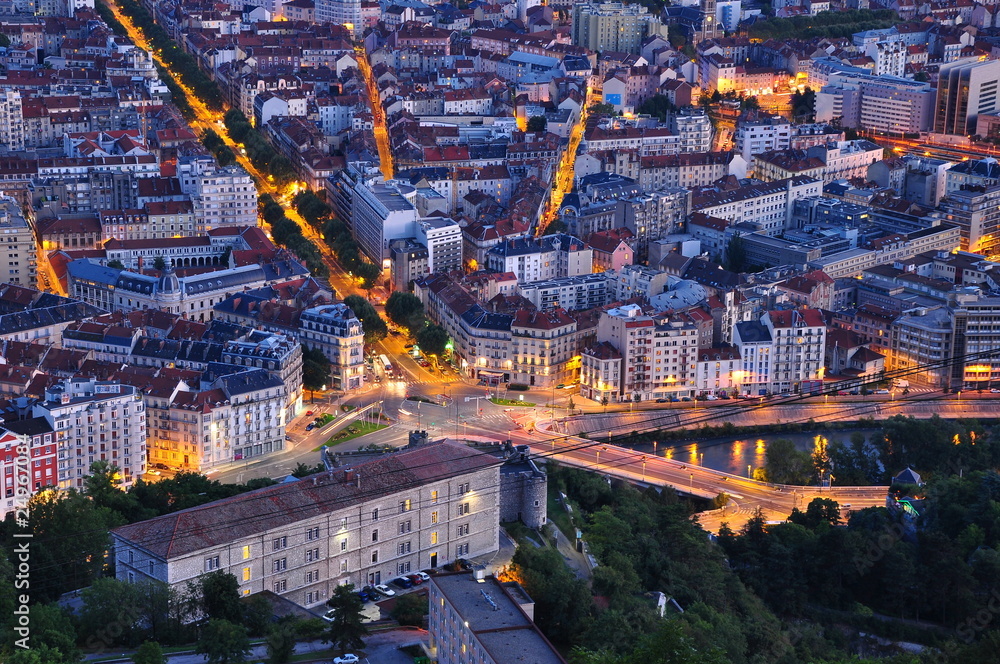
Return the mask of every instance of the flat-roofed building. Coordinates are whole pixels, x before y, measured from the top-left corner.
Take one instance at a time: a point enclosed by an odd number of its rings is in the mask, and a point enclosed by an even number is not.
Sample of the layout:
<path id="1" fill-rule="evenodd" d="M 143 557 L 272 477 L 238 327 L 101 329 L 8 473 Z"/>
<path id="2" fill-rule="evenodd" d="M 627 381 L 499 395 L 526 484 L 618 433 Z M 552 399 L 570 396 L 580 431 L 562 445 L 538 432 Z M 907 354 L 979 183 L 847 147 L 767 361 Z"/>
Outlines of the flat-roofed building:
<path id="1" fill-rule="evenodd" d="M 533 664 L 566 664 L 564 659 L 533 623 L 534 603 L 521 586 L 515 583 L 501 583 L 491 576 L 479 582 L 471 573 L 436 574 L 429 585 L 429 605 L 428 628 L 431 652 L 439 664 L 506 664 L 510 662 L 529 662 Z"/>

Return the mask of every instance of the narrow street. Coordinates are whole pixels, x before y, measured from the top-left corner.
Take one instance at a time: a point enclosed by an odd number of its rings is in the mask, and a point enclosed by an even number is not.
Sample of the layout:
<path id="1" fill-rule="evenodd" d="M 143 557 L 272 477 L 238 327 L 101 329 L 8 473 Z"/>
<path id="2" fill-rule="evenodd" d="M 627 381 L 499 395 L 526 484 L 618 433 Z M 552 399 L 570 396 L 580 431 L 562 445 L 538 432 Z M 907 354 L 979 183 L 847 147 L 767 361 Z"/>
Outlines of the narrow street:
<path id="1" fill-rule="evenodd" d="M 589 85 L 579 119 L 572 129 L 567 146 L 561 157 L 548 199 L 537 229 L 537 236 L 544 235 L 547 228 L 556 218 L 562 202 L 566 194 L 572 191 L 574 183 L 577 152 L 581 143 L 586 124 L 589 109 L 593 101 Z"/>
<path id="2" fill-rule="evenodd" d="M 367 86 L 369 103 L 373 119 L 373 131 L 378 151 L 381 170 L 385 179 L 388 180 L 394 178 L 394 169 L 393 158 L 387 132 L 386 121 L 381 103 L 378 87 L 373 74 L 364 45 L 359 42 L 355 47 L 359 68 Z"/>

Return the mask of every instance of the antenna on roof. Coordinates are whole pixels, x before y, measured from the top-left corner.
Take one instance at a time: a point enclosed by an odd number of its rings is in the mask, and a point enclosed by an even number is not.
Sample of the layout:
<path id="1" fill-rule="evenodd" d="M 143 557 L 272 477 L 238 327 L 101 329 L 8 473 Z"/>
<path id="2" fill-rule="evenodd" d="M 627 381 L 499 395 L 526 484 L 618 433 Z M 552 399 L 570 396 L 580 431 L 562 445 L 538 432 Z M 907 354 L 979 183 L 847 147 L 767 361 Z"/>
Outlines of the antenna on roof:
<path id="1" fill-rule="evenodd" d="M 494 611 L 498 611 L 499 607 L 489 594 L 484 590 L 486 589 L 481 589 L 481 593 L 488 604 L 492 607 Z"/>

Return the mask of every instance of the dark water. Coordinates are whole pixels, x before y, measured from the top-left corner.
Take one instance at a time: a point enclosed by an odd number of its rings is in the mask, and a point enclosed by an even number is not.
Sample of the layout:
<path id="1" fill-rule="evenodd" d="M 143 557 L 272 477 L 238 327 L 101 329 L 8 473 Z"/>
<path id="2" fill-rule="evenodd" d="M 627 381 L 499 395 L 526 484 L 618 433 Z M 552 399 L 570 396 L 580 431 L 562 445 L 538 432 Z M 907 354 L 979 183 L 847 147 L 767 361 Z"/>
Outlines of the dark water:
<path id="1" fill-rule="evenodd" d="M 819 436 L 830 442 L 837 440 L 847 443 L 854 432 L 862 433 L 867 439 L 879 429 L 860 429 L 818 433 L 792 433 L 764 435 L 750 438 L 744 437 L 736 438 L 730 437 L 709 439 L 692 443 L 657 445 L 655 450 L 657 455 L 745 477 L 748 477 L 748 465 L 752 468 L 764 467 L 764 456 L 768 442 L 779 439 L 787 439 L 793 441 L 799 450 L 812 452 L 817 444 Z M 649 453 L 653 452 L 653 444 L 636 445 L 637 450 Z"/>

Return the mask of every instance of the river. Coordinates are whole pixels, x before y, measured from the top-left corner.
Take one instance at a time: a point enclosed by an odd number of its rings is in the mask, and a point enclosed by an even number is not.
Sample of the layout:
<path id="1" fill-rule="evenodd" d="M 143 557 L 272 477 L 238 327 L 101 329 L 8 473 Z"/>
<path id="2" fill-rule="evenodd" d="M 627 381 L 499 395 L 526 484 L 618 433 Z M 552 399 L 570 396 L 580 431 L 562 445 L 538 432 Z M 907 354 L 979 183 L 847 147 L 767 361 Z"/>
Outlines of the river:
<path id="1" fill-rule="evenodd" d="M 706 467 L 715 470 L 748 477 L 754 468 L 763 468 L 765 461 L 765 451 L 769 442 L 780 439 L 790 439 L 799 450 L 812 452 L 821 436 L 829 442 L 837 441 L 848 442 L 852 434 L 857 432 L 863 434 L 867 439 L 881 429 L 854 429 L 817 433 L 782 433 L 751 437 L 722 437 L 693 442 L 658 444 L 655 450 L 656 454 Z M 653 444 L 636 445 L 634 449 L 649 453 L 655 452 Z"/>

